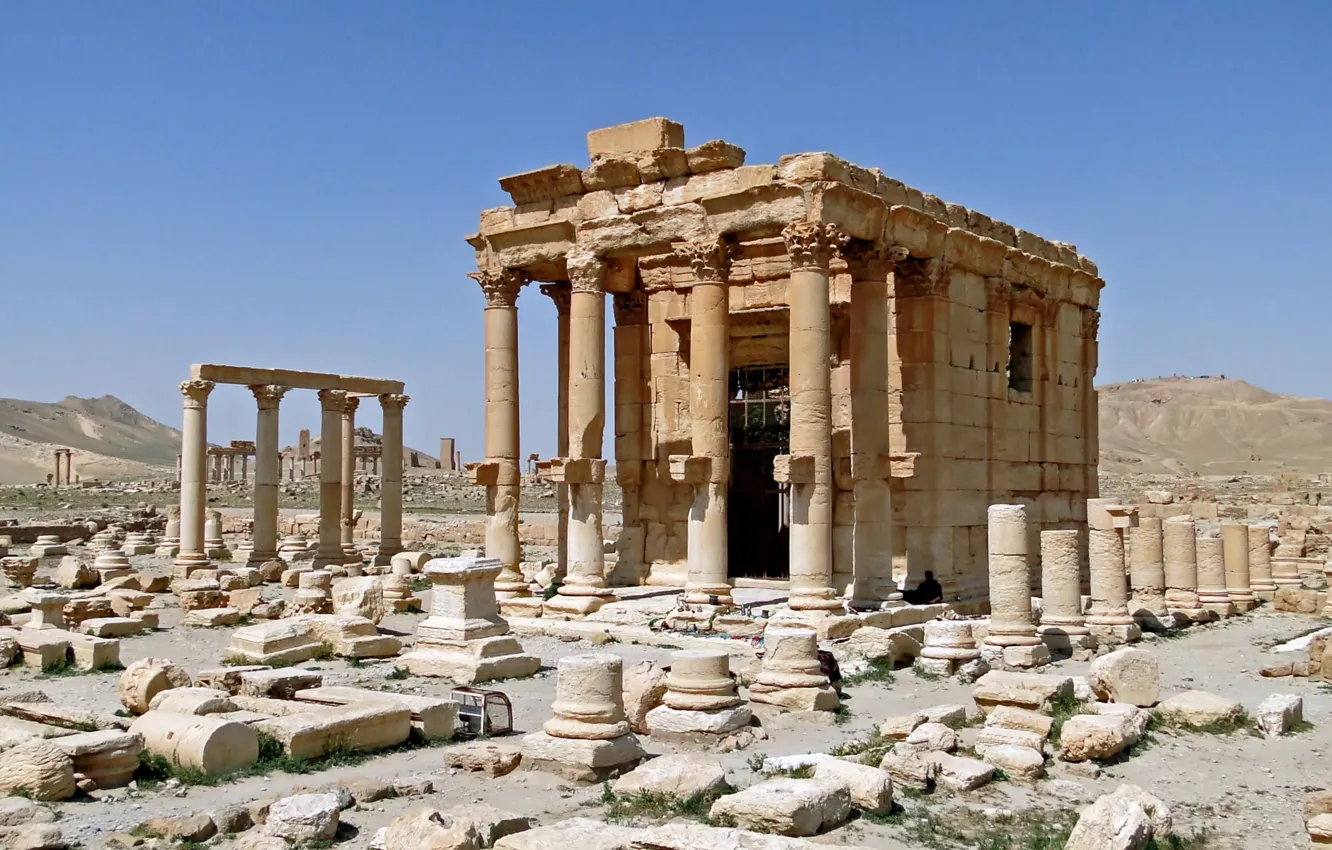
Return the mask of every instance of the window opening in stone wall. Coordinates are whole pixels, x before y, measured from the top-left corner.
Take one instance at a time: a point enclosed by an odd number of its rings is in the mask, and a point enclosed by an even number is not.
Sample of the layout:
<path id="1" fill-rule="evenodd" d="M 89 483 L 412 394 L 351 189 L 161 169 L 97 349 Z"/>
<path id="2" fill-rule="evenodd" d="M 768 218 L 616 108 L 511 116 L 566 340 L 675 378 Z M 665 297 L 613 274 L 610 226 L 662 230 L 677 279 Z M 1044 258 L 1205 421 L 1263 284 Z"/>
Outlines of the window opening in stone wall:
<path id="1" fill-rule="evenodd" d="M 1007 371 L 1009 389 L 1017 392 L 1028 393 L 1032 392 L 1033 360 L 1033 329 L 1031 325 L 1019 322 L 1012 322 L 1009 326 L 1009 349 Z"/>

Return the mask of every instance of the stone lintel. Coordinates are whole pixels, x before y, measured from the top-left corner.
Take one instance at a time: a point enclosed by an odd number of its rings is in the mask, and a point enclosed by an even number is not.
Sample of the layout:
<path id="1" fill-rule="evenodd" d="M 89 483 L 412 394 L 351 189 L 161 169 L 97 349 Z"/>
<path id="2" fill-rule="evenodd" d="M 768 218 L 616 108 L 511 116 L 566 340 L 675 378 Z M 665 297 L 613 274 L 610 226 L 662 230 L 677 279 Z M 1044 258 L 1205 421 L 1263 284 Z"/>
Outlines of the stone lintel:
<path id="1" fill-rule="evenodd" d="M 515 204 L 525 204 L 548 200 L 567 195 L 580 194 L 583 190 L 580 169 L 570 164 L 559 164 L 500 178 L 498 182 L 501 188 L 510 195 Z"/>
<path id="2" fill-rule="evenodd" d="M 774 480 L 779 483 L 800 484 L 810 484 L 815 482 L 815 470 L 818 460 L 812 456 L 779 455 L 774 458 Z"/>
<path id="3" fill-rule="evenodd" d="M 590 458 L 551 458 L 545 476 L 548 481 L 569 484 L 603 483 L 605 479 L 605 471 L 607 463 L 604 459 Z"/>
<path id="4" fill-rule="evenodd" d="M 212 364 L 193 364 L 190 368 L 191 380 L 205 380 L 220 384 L 247 385 L 276 385 L 309 390 L 340 390 L 360 395 L 401 394 L 404 390 L 404 383 L 400 381 L 358 376 Z"/>

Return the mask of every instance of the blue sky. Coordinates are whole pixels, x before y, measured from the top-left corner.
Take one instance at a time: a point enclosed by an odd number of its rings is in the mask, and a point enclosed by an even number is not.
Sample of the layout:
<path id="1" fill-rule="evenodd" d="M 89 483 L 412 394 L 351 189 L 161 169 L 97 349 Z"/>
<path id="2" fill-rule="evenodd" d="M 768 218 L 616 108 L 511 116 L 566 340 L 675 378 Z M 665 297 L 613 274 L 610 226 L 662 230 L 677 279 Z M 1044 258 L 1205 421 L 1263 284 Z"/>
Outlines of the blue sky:
<path id="1" fill-rule="evenodd" d="M 468 245 L 480 209 L 507 203 L 496 177 L 556 162 L 586 163 L 586 130 L 660 114 L 685 123 L 688 145 L 720 137 L 746 148 L 750 162 L 773 162 L 784 153 L 823 149 L 1047 237 L 1072 242 L 1099 264 L 1104 279 L 1100 381 L 1221 372 L 1278 391 L 1332 398 L 1332 375 L 1320 356 L 1332 300 L 1327 283 L 1332 187 L 1332 5 L 1323 2 L 689 3 L 196 2 L 74 3 L 51 1 L 0 5 L 0 285 L 6 309 L 0 396 L 45 400 L 111 393 L 170 425 L 180 425 L 178 383 L 190 362 L 225 362 L 395 377 L 408 383 L 407 442 L 432 453 L 447 434 L 474 460 L 482 441 L 481 298 Z M 554 448 L 554 311 L 532 288 L 520 300 L 524 452 Z M 255 411 L 247 391 L 234 387 L 214 393 L 209 438 L 218 441 L 251 437 Z M 283 438 L 318 422 L 312 393 L 284 401 Z M 378 429 L 377 410 L 361 419 Z"/>

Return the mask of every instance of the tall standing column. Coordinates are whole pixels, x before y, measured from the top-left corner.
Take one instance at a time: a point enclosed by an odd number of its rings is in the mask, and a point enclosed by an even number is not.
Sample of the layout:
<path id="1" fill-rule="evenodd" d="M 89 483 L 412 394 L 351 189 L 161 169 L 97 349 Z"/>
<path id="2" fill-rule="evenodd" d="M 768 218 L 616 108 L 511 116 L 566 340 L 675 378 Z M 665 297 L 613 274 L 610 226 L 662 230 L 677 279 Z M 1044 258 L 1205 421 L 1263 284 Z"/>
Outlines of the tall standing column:
<path id="1" fill-rule="evenodd" d="M 990 626 L 982 647 L 982 656 L 994 666 L 1029 668 L 1050 662 L 1050 652 L 1037 636 L 1031 601 L 1031 584 L 1028 545 L 1027 515 L 1025 506 L 996 504 L 988 507 L 988 552 L 989 592 L 991 612 Z"/>
<path id="2" fill-rule="evenodd" d="M 505 269 L 497 272 L 485 271 L 471 275 L 482 287 L 487 303 L 484 313 L 485 357 L 485 462 L 476 468 L 477 482 L 487 486 L 486 556 L 500 561 L 501 569 L 494 581 L 494 590 L 502 612 L 516 613 L 510 600 L 530 597 L 530 591 L 519 567 L 521 556 L 518 513 L 521 493 L 518 334 L 517 297 L 529 278 L 521 270 Z M 530 607 L 539 611 L 539 604 Z"/>
<path id="3" fill-rule="evenodd" d="M 1199 622 L 1212 619 L 1212 614 L 1202 607 L 1199 601 L 1196 541 L 1196 525 L 1190 517 L 1174 517 L 1162 523 L 1163 553 L 1165 581 L 1165 603 L 1170 611 L 1192 622 Z"/>
<path id="4" fill-rule="evenodd" d="M 1248 525 L 1236 522 L 1222 522 L 1221 527 L 1221 538 L 1223 542 L 1223 550 L 1225 577 L 1227 591 L 1238 612 L 1243 613 L 1251 610 L 1258 605 L 1250 587 L 1249 534 Z"/>
<path id="5" fill-rule="evenodd" d="M 1236 615 L 1236 609 L 1227 590 L 1224 552 L 1222 539 L 1210 537 L 1198 537 L 1195 542 L 1196 548 L 1198 591 L 1199 601 L 1204 608 L 1218 617 L 1229 617 Z"/>
<path id="6" fill-rule="evenodd" d="M 354 490 L 356 457 L 355 452 L 355 414 L 359 405 L 359 397 L 347 395 L 341 412 L 340 429 L 341 454 L 340 487 L 341 496 L 340 525 L 340 542 L 344 557 L 344 563 L 361 563 L 362 557 L 354 542 L 353 534 L 355 522 L 355 495 Z"/>
<path id="7" fill-rule="evenodd" d="M 853 252 L 849 258 L 853 275 L 850 316 L 851 446 L 851 465 L 854 498 L 852 607 L 866 609 L 900 606 L 903 602 L 893 577 L 893 515 L 890 482 L 889 400 L 888 277 L 897 262 L 906 258 L 905 248 L 874 245 Z"/>
<path id="8" fill-rule="evenodd" d="M 568 566 L 566 579 L 557 596 L 546 604 L 546 616 L 582 617 L 614 599 L 605 578 L 602 526 L 602 496 L 605 468 L 602 452 L 605 412 L 605 324 L 604 261 L 590 253 L 574 252 L 566 257 L 571 286 L 569 357 L 569 455 L 563 463 L 565 480 L 569 487 L 570 509 L 568 536 Z"/>
<path id="9" fill-rule="evenodd" d="M 1040 534 L 1042 580 L 1042 614 L 1038 633 L 1048 649 L 1065 654 L 1080 654 L 1096 645 L 1086 625 L 1081 604 L 1081 571 L 1077 530 L 1042 530 Z"/>
<path id="10" fill-rule="evenodd" d="M 410 396 L 399 394 L 381 394 L 379 398 L 383 416 L 382 439 L 382 455 L 384 467 L 381 479 L 380 516 L 380 545 L 373 562 L 381 566 L 390 564 L 393 556 L 402 550 L 402 492 L 403 410 Z"/>
<path id="11" fill-rule="evenodd" d="M 55 476 L 53 482 L 53 486 L 58 487 L 61 485 L 61 473 L 62 469 L 61 454 L 58 450 L 54 455 L 55 467 Z"/>
<path id="12" fill-rule="evenodd" d="M 1137 526 L 1131 529 L 1130 571 L 1132 588 L 1131 611 L 1140 628 L 1156 631 L 1171 629 L 1176 623 L 1165 602 L 1165 584 L 1162 521 L 1157 517 L 1141 517 Z"/>
<path id="13" fill-rule="evenodd" d="M 729 432 L 728 409 L 729 364 L 729 264 L 725 246 L 715 239 L 688 243 L 676 251 L 690 263 L 695 280 L 690 295 L 690 382 L 691 458 L 687 463 L 690 469 L 686 479 L 693 483 L 694 494 L 687 527 L 688 574 L 685 589 L 685 602 L 698 605 L 734 606 L 728 576 L 727 482 L 729 477 Z"/>
<path id="14" fill-rule="evenodd" d="M 830 263 L 848 239 L 832 224 L 802 222 L 789 225 L 782 231 L 792 268 L 788 291 L 790 310 L 789 346 L 791 407 L 790 424 L 790 455 L 776 459 L 776 477 L 791 486 L 790 564 L 790 610 L 820 615 L 842 608 L 832 584 L 833 476 L 831 450 L 831 412 Z"/>
<path id="15" fill-rule="evenodd" d="M 253 548 L 248 558 L 249 566 L 255 566 L 278 558 L 278 492 L 280 477 L 279 404 L 288 387 L 272 385 L 255 385 L 250 387 L 257 403 L 255 488 L 254 493 Z"/>
<path id="16" fill-rule="evenodd" d="M 182 465 L 180 495 L 181 519 L 181 545 L 174 563 L 178 574 L 187 579 L 190 571 L 210 564 L 203 545 L 206 501 L 207 427 L 207 399 L 215 385 L 211 381 L 193 380 L 180 383 L 183 401 L 182 448 Z"/>
<path id="17" fill-rule="evenodd" d="M 557 312 L 557 457 L 568 457 L 569 437 L 568 405 L 569 401 L 569 324 L 571 297 L 571 289 L 569 283 L 560 282 L 541 285 L 541 292 L 552 299 Z M 562 480 L 556 483 L 557 519 L 557 575 L 561 581 L 567 573 L 568 561 L 568 540 L 569 502 L 568 485 Z"/>
<path id="18" fill-rule="evenodd" d="M 340 518 L 342 502 L 341 473 L 342 411 L 347 397 L 345 392 L 338 390 L 321 390 L 318 394 L 321 406 L 321 440 L 318 470 L 320 487 L 319 539 L 313 564 L 316 569 L 343 564 L 346 556 L 342 548 L 340 530 Z"/>
<path id="19" fill-rule="evenodd" d="M 1132 523 L 1132 509 L 1116 504 L 1115 499 L 1087 499 L 1088 548 L 1091 606 L 1085 621 L 1094 635 L 1112 641 L 1136 641 L 1142 635 L 1128 609 L 1128 589 L 1125 568 L 1124 529 Z"/>
<path id="20" fill-rule="evenodd" d="M 1271 547 L 1268 526 L 1252 525 L 1248 527 L 1249 545 L 1250 587 L 1255 598 L 1270 602 L 1274 599 L 1276 588 L 1273 577 L 1271 558 Z"/>

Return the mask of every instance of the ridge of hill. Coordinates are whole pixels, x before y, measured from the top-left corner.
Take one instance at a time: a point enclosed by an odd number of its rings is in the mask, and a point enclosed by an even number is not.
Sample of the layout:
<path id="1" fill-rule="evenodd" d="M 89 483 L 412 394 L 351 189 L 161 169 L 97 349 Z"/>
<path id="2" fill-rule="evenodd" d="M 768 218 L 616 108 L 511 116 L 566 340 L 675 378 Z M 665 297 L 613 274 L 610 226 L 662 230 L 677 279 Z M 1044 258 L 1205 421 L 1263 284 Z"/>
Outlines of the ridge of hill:
<path id="1" fill-rule="evenodd" d="M 1274 393 L 1237 379 L 1220 376 L 1183 377 L 1173 376 L 1099 386 L 1100 469 L 1103 474 L 1133 473 L 1190 475 L 1283 474 L 1311 475 L 1332 469 L 1332 401 Z"/>

